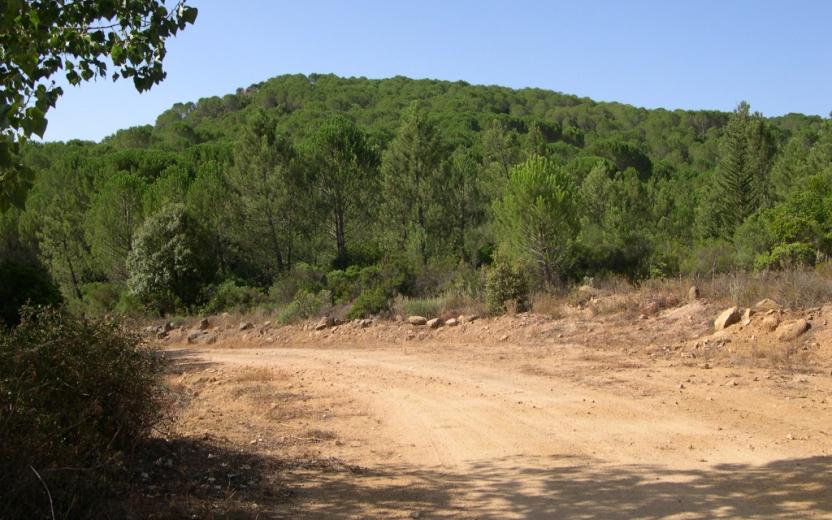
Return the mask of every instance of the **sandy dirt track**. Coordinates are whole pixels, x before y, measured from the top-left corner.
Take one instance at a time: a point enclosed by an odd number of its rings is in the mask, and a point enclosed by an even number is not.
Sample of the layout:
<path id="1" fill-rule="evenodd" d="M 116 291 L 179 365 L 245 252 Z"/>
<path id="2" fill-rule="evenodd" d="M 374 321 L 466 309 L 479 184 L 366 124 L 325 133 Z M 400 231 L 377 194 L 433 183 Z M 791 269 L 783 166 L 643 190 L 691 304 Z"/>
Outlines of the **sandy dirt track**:
<path id="1" fill-rule="evenodd" d="M 294 455 L 341 461 L 353 471 L 320 471 L 300 467 L 281 475 L 281 485 L 292 486 L 291 500 L 257 505 L 261 518 L 832 518 L 832 378 L 827 370 L 803 373 L 765 368 L 687 364 L 635 355 L 629 350 L 559 344 L 534 345 L 500 342 L 478 345 L 431 340 L 390 344 L 365 341 L 267 348 L 176 347 L 168 352 L 181 369 L 178 383 L 200 389 L 197 400 L 204 400 L 183 422 L 190 433 L 223 431 L 230 442 L 270 457 Z M 286 443 L 287 439 L 314 439 L 313 443 Z M 294 409 L 276 418 L 274 410 Z"/>

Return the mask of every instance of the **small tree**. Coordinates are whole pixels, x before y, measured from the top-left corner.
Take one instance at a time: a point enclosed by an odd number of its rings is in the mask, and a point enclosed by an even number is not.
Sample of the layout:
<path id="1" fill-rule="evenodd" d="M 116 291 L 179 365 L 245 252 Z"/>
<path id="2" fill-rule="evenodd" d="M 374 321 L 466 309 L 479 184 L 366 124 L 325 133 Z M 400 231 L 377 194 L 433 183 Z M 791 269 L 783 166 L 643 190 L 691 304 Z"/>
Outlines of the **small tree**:
<path id="1" fill-rule="evenodd" d="M 182 204 L 169 205 L 144 223 L 134 237 L 133 248 L 127 260 L 129 274 L 128 285 L 131 292 L 140 297 L 145 304 L 151 305 L 161 312 L 173 311 L 179 304 L 188 306 L 198 303 L 202 286 L 210 282 L 215 272 L 213 256 L 205 253 L 210 249 L 210 242 L 202 228 L 186 211 Z"/>
<path id="2" fill-rule="evenodd" d="M 547 158 L 533 157 L 524 163 L 512 168 L 503 198 L 495 204 L 494 211 L 497 222 L 498 238 L 504 251 L 508 256 L 533 263 L 539 268 L 541 276 L 546 283 L 554 283 L 563 277 L 572 259 L 571 254 L 577 232 L 576 188 L 570 176 Z"/>

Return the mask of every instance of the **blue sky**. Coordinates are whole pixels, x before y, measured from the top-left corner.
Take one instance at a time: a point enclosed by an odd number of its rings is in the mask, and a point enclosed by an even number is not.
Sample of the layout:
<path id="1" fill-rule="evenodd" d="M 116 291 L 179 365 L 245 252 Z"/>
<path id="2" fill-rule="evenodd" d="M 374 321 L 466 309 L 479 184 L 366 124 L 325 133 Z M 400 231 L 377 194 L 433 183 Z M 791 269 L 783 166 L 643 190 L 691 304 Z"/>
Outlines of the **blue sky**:
<path id="1" fill-rule="evenodd" d="M 129 82 L 103 81 L 69 88 L 50 114 L 46 140 L 100 139 L 118 129 L 153 122 L 156 116 L 176 102 L 226 93 L 280 74 L 314 72 L 380 78 L 398 75 L 520 87 L 538 87 L 605 100 L 652 107 L 731 110 L 743 98 L 767 116 L 795 112 L 827 116 L 832 110 L 832 40 L 828 28 L 832 15 L 832 2 L 800 0 L 786 2 L 734 0 L 656 1 L 522 1 L 423 0 L 407 2 L 358 0 L 329 1 L 239 0 L 190 0 L 200 11 L 197 23 L 168 43 L 167 80 L 148 93 L 138 94 Z"/>

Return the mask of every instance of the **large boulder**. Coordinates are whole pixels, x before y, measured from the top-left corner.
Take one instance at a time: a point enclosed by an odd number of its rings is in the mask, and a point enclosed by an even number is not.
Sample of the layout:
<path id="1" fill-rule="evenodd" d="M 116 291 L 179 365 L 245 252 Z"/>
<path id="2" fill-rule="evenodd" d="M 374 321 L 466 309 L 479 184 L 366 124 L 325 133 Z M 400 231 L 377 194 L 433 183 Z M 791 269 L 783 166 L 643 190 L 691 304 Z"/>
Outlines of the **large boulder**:
<path id="1" fill-rule="evenodd" d="M 251 329 L 254 327 L 253 323 L 249 322 L 241 322 L 238 327 L 239 331 L 243 331 Z"/>
<path id="2" fill-rule="evenodd" d="M 794 340 L 806 332 L 811 328 L 811 324 L 806 319 L 798 319 L 785 322 L 777 328 L 778 332 L 777 336 L 779 340 L 788 341 Z"/>
<path id="3" fill-rule="evenodd" d="M 734 306 L 723 311 L 714 321 L 714 327 L 716 331 L 722 330 L 740 321 L 741 317 L 738 307 Z"/>
<path id="4" fill-rule="evenodd" d="M 454 318 L 449 318 L 445 323 L 446 326 L 450 327 L 454 327 L 458 325 L 459 323 L 458 319 Z"/>
<path id="5" fill-rule="evenodd" d="M 425 317 L 419 316 L 413 315 L 415 316 L 409 316 L 407 320 L 409 324 L 416 326 L 422 326 L 427 324 L 427 320 Z"/>
<path id="6" fill-rule="evenodd" d="M 202 318 L 199 323 L 198 325 L 198 329 L 201 330 L 205 330 L 209 328 L 210 324 L 208 318 Z"/>

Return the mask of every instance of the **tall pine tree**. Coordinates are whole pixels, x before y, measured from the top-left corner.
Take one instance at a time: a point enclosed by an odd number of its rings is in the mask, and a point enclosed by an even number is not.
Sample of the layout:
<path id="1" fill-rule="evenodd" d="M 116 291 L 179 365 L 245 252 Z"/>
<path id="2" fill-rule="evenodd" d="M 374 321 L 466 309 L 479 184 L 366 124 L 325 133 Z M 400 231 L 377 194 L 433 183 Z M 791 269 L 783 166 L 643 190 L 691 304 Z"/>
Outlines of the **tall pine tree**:
<path id="1" fill-rule="evenodd" d="M 713 217 L 715 221 L 714 234 L 727 238 L 732 236 L 734 231 L 742 222 L 766 203 L 769 197 L 769 177 L 774 149 L 772 137 L 761 114 L 757 113 L 751 114 L 749 103 L 741 102 L 728 122 L 720 143 L 720 155 L 715 174 L 714 212 Z"/>

